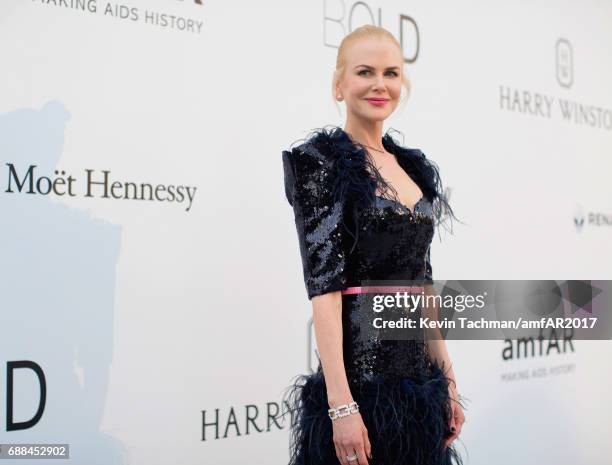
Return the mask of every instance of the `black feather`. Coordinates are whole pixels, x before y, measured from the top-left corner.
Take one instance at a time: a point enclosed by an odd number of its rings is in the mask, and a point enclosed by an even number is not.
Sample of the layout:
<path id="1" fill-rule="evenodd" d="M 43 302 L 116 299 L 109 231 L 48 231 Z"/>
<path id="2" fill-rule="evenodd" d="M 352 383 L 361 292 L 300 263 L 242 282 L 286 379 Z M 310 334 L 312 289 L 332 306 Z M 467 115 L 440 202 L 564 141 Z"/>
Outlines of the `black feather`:
<path id="1" fill-rule="evenodd" d="M 379 376 L 369 381 L 351 385 L 351 394 L 358 404 L 372 447 L 372 458 L 369 465 L 462 465 L 463 461 L 456 449 L 454 442 L 445 448 L 443 442 L 448 433 L 451 414 L 451 401 L 448 390 L 450 379 L 445 376 L 443 368 L 434 362 L 431 376 L 416 377 L 392 380 Z M 297 376 L 283 395 L 283 417 L 290 413 L 290 465 L 338 465 L 333 442 L 333 425 L 327 411 L 329 407 L 324 373 L 320 370 L 313 374 Z M 457 401 L 465 411 L 465 397 L 461 396 Z"/>
<path id="2" fill-rule="evenodd" d="M 345 230 L 353 237 L 352 252 L 358 241 L 360 226 L 361 211 L 373 205 L 378 191 L 399 201 L 397 191 L 381 175 L 375 165 L 366 147 L 355 141 L 341 127 L 328 125 L 321 128 L 315 128 L 302 140 L 304 144 L 310 144 L 330 162 L 330 168 L 333 174 L 334 200 L 341 201 L 345 209 L 343 223 Z M 382 142 L 386 150 L 395 155 L 399 164 L 420 188 L 426 198 L 432 202 L 435 221 L 437 226 L 451 224 L 453 218 L 457 219 L 445 196 L 438 166 L 419 149 L 405 148 L 392 137 L 391 132 L 402 134 L 391 128 L 383 135 Z M 291 193 L 285 192 L 289 199 Z"/>

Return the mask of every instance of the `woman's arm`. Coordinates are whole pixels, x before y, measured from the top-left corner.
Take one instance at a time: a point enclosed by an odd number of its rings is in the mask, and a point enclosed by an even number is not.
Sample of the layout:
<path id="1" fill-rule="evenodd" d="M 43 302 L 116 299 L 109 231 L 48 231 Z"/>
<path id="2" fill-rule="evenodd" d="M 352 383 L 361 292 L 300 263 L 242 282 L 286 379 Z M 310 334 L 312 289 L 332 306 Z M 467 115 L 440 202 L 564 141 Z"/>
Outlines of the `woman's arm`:
<path id="1" fill-rule="evenodd" d="M 329 406 L 334 407 L 354 401 L 350 390 L 344 365 L 343 352 L 342 309 L 342 299 L 341 292 L 337 291 L 313 297 L 312 301 L 314 326 L 317 345 L 326 383 Z"/>
<path id="2" fill-rule="evenodd" d="M 347 287 L 347 271 L 343 224 L 344 201 L 335 198 L 333 173 L 335 172 L 330 160 L 312 144 L 306 143 L 289 151 L 283 151 L 286 196 L 293 207 L 301 254 L 305 286 L 313 307 L 313 319 L 317 344 L 320 355 L 329 406 L 335 408 L 353 401 L 344 365 L 343 350 L 342 299 L 341 290 Z M 332 420 L 333 440 L 338 460 L 344 465 L 350 465 L 347 457 L 357 452 L 359 465 L 369 465 L 366 456 L 371 454 L 371 447 L 366 428 L 360 412 Z"/>
<path id="3" fill-rule="evenodd" d="M 449 388 L 456 393 L 456 378 L 448 352 L 445 340 L 439 328 L 428 328 L 426 331 L 426 338 L 428 351 L 431 357 L 441 366 L 445 368 L 445 374 L 452 382 Z M 433 303 L 428 306 L 424 306 L 423 313 L 423 317 L 428 317 L 433 321 L 439 321 L 439 308 L 437 304 L 437 299 L 430 299 Z M 435 296 L 437 295 L 432 284 L 424 284 L 425 296 Z"/>
<path id="4" fill-rule="evenodd" d="M 313 308 L 313 320 L 315 328 L 315 335 L 325 379 L 329 406 L 335 408 L 353 401 L 345 370 L 343 354 L 342 301 L 341 291 L 335 291 L 315 296 L 311 299 Z M 356 413 L 333 421 L 333 439 L 338 460 L 344 465 L 350 465 L 346 457 L 356 452 L 359 464 L 368 465 L 368 458 L 372 458 L 372 451 L 367 429 L 360 414 Z"/>
<path id="5" fill-rule="evenodd" d="M 461 401 L 461 397 L 457 390 L 457 384 L 455 375 L 446 346 L 446 342 L 439 328 L 431 329 L 428 328 L 425 335 L 430 356 L 434 360 L 442 367 L 445 375 L 449 380 L 448 390 L 451 401 L 450 405 L 451 409 L 451 416 L 449 425 L 450 433 L 445 439 L 444 444 L 446 447 L 460 435 L 465 418 Z M 438 299 L 434 298 L 429 298 L 431 302 L 423 307 L 423 316 L 431 318 L 434 321 L 439 321 L 439 314 Z M 435 290 L 431 284 L 424 284 L 425 296 L 436 296 Z"/>

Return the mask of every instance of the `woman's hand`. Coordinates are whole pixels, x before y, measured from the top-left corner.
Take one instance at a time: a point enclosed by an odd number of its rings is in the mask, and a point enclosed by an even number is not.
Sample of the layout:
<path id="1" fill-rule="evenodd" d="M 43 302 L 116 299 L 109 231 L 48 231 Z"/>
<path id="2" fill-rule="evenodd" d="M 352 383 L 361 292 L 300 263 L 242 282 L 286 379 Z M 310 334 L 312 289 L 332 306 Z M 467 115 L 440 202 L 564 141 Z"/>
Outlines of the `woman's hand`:
<path id="1" fill-rule="evenodd" d="M 333 421 L 333 439 L 337 456 L 339 461 L 343 465 L 368 465 L 367 457 L 371 458 L 371 445 L 368 437 L 368 433 L 360 413 L 355 413 L 339 418 Z M 347 456 L 357 454 L 357 460 L 348 461 Z"/>
<path id="2" fill-rule="evenodd" d="M 463 410 L 458 402 L 459 396 L 454 386 L 449 386 L 449 392 L 451 407 L 452 416 L 449 424 L 449 428 L 452 434 L 445 439 L 444 446 L 445 448 L 453 441 L 458 437 L 461 432 L 462 426 L 465 421 L 465 418 Z"/>

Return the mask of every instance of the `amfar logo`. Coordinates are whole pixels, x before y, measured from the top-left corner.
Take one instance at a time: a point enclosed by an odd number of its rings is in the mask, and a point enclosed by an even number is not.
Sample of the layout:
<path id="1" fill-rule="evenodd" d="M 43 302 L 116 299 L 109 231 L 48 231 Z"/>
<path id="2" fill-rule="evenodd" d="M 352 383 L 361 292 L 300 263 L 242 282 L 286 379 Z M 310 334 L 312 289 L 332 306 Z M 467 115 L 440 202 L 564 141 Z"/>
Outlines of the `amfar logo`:
<path id="1" fill-rule="evenodd" d="M 338 48 L 342 38 L 358 27 L 365 24 L 371 24 L 391 30 L 390 26 L 384 25 L 382 19 L 383 15 L 380 7 L 376 8 L 363 1 L 350 2 L 348 8 L 346 2 L 342 0 L 324 0 L 323 16 L 324 46 Z M 387 14 L 384 16 L 394 18 L 390 23 L 395 24 L 399 23 L 399 29 L 396 35 L 401 46 L 405 63 L 414 63 L 418 58 L 420 47 L 420 36 L 417 23 L 412 17 L 399 13 L 396 18 L 392 15 Z"/>
<path id="2" fill-rule="evenodd" d="M 612 214 L 608 213 L 596 212 L 592 212 L 590 211 L 585 213 L 585 211 L 581 205 L 578 205 L 574 212 L 574 224 L 578 232 L 581 232 L 585 225 L 592 226 L 612 226 Z"/>
<path id="3" fill-rule="evenodd" d="M 576 353 L 573 337 L 573 329 L 566 329 L 558 333 L 553 327 L 547 335 L 541 330 L 536 338 L 506 339 L 502 354 L 502 361 L 509 362 L 536 359 L 553 355 L 563 356 L 569 354 Z M 553 376 L 575 373 L 576 369 L 574 362 L 555 363 L 558 359 L 552 358 L 554 365 L 527 366 L 521 365 L 523 368 L 501 373 L 500 377 L 502 382 L 524 381 L 532 379 L 541 379 Z"/>
<path id="4" fill-rule="evenodd" d="M 570 88 L 573 83 L 573 51 L 570 43 L 567 39 L 560 38 L 556 44 L 556 75 L 558 83 L 563 87 Z"/>
<path id="5" fill-rule="evenodd" d="M 509 339 L 504 340 L 505 345 L 502 350 L 502 359 L 506 361 L 520 359 L 525 359 L 550 356 L 552 354 L 565 354 L 569 352 L 574 353 L 575 351 L 573 336 L 574 334 L 573 328 L 565 329 L 558 331 L 552 327 L 546 335 L 544 330 L 540 329 L 536 338 L 531 337 L 527 338 Z"/>

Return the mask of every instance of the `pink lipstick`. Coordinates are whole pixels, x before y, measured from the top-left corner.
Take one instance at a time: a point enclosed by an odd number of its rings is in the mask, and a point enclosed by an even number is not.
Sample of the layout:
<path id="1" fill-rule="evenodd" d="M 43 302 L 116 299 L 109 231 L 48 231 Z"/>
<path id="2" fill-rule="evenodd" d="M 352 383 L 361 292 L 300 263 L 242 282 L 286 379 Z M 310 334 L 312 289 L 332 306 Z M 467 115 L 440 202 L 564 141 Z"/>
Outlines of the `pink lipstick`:
<path id="1" fill-rule="evenodd" d="M 382 106 L 386 104 L 388 100 L 389 99 L 377 98 L 368 98 L 367 101 L 376 106 Z"/>

